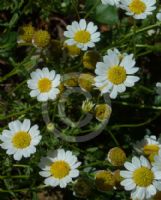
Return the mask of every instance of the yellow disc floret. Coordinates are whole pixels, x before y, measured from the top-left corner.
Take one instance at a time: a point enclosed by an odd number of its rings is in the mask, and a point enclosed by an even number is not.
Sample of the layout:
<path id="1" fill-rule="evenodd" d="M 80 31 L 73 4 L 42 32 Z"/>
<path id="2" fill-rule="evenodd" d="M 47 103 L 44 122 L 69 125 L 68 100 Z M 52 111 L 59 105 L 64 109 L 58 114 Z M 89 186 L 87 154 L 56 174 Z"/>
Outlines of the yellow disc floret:
<path id="1" fill-rule="evenodd" d="M 154 178 L 154 174 L 153 173 L 149 168 L 145 167 L 141 167 L 137 169 L 133 172 L 133 179 L 137 186 L 143 187 L 147 187 L 152 184 Z"/>
<path id="2" fill-rule="evenodd" d="M 38 88 L 41 93 L 49 92 L 52 87 L 52 81 L 47 78 L 43 78 L 39 80 L 38 83 Z"/>
<path id="3" fill-rule="evenodd" d="M 25 42 L 31 42 L 34 34 L 35 32 L 35 31 L 34 27 L 30 24 L 29 25 L 23 26 L 22 29 L 22 34 L 20 35 L 20 39 L 24 41 Z"/>
<path id="4" fill-rule="evenodd" d="M 20 131 L 16 133 L 15 134 L 12 139 L 13 146 L 16 148 L 21 149 L 25 148 L 29 146 L 31 142 L 31 137 L 29 133 L 24 131 Z"/>
<path id="5" fill-rule="evenodd" d="M 110 67 L 107 72 L 107 77 L 110 82 L 116 85 L 118 85 L 124 83 L 124 82 L 126 79 L 126 69 L 125 71 L 124 67 L 118 66 L 112 66 L 114 67 Z"/>
<path id="6" fill-rule="evenodd" d="M 129 10 L 133 13 L 138 15 L 144 13 L 146 9 L 146 5 L 143 1 L 139 0 L 132 0 L 128 7 L 129 7 Z"/>
<path id="7" fill-rule="evenodd" d="M 33 43 L 34 43 L 36 47 L 42 48 L 47 46 L 48 45 L 49 45 L 50 40 L 50 36 L 48 32 L 48 31 L 43 30 L 39 30 L 35 32 L 33 39 Z"/>
<path id="8" fill-rule="evenodd" d="M 59 179 L 61 179 L 68 175 L 70 171 L 70 167 L 68 163 L 62 160 L 58 160 L 60 161 L 56 161 L 53 163 L 52 164 L 50 168 L 50 171 L 53 177 Z"/>
<path id="9" fill-rule="evenodd" d="M 77 31 L 74 36 L 74 40 L 77 42 L 82 43 L 84 44 L 89 42 L 91 38 L 91 35 L 88 31 L 84 30 L 79 30 L 81 31 Z"/>

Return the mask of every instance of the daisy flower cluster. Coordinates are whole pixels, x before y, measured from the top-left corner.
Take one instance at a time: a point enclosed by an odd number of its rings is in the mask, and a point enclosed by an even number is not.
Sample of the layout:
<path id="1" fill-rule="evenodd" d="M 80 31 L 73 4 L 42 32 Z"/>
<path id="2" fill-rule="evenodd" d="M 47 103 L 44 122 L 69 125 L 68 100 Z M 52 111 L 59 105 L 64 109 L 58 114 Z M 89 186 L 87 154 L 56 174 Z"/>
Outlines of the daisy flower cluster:
<path id="1" fill-rule="evenodd" d="M 128 156 L 125 152 L 128 147 L 119 143 L 112 132 L 113 130 L 117 132 L 120 127 L 126 128 L 137 127 L 137 125 L 118 124 L 113 120 L 115 124 L 105 126 L 104 132 L 111 137 L 112 141 L 106 141 L 106 145 L 98 144 L 98 147 L 90 147 L 86 150 L 84 146 L 79 145 L 76 140 L 73 141 L 77 144 L 69 144 L 65 141 L 60 141 L 61 136 L 57 138 L 51 133 L 55 133 L 60 125 L 62 135 L 71 136 L 75 138 L 79 135 L 84 136 L 109 120 L 113 113 L 112 104 L 125 106 L 130 105 L 136 107 L 136 116 L 139 108 L 148 110 L 149 106 L 139 105 L 126 101 L 130 95 L 135 99 L 138 98 L 142 104 L 140 91 L 146 90 L 147 94 L 157 94 L 160 98 L 161 94 L 161 82 L 157 82 L 154 90 L 147 88 L 143 85 L 139 87 L 138 82 L 144 80 L 142 74 L 146 73 L 138 59 L 139 55 L 147 52 L 141 52 L 136 48 L 149 48 L 149 52 L 153 51 L 155 44 L 151 43 L 148 45 L 140 44 L 142 39 L 138 34 L 145 31 L 145 37 L 147 37 L 146 32 L 159 25 L 161 20 L 161 10 L 157 8 L 157 4 L 156 0 L 100 0 L 101 8 L 111 8 L 119 11 L 121 15 L 126 13 L 125 23 L 133 24 L 128 34 L 122 37 L 117 41 L 107 33 L 108 37 L 112 38 L 107 47 L 102 41 L 106 41 L 106 34 L 103 34 L 105 29 L 122 29 L 121 20 L 117 25 L 113 27 L 101 25 L 87 19 L 88 13 L 83 19 L 84 7 L 81 3 L 81 15 L 77 14 L 79 19 L 67 23 L 57 17 L 53 19 L 61 22 L 61 26 L 56 26 L 59 31 L 50 34 L 50 26 L 43 28 L 43 23 L 34 27 L 31 23 L 22 26 L 17 39 L 18 48 L 24 48 L 28 55 L 27 59 L 17 63 L 11 58 L 9 62 L 18 68 L 0 80 L 0 82 L 16 74 L 21 75 L 21 79 L 27 77 L 22 84 L 26 93 L 21 88 L 21 84 L 14 88 L 8 89 L 14 99 L 16 96 L 14 91 L 21 90 L 23 98 L 16 102 L 17 108 L 20 100 L 23 102 L 22 108 L 26 108 L 27 112 L 23 112 L 16 108 L 19 112 L 8 117 L 12 120 L 7 122 L 0 135 L 0 147 L 8 156 L 11 165 L 25 167 L 17 162 L 37 162 L 39 178 L 45 184 L 41 187 L 55 187 L 66 188 L 67 186 L 73 191 L 73 195 L 79 198 L 92 199 L 95 192 L 101 195 L 114 193 L 114 198 L 117 196 L 116 192 L 125 191 L 127 196 L 132 200 L 153 200 L 160 198 L 161 190 L 161 140 L 154 135 L 145 135 L 142 141 L 138 141 L 132 145 L 132 156 Z M 80 123 L 71 120 L 66 116 L 59 114 L 65 112 L 75 118 L 79 117 L 80 122 L 84 115 L 88 116 L 91 120 L 88 124 L 88 130 L 81 130 Z M 76 97 L 73 106 L 73 101 L 66 101 L 74 87 L 75 91 L 80 91 L 85 94 L 86 100 Z M 147 28 L 145 27 L 138 31 L 135 23 L 141 24 L 145 18 L 145 25 L 152 14 L 156 16 L 151 20 L 157 23 Z M 48 115 L 44 120 L 46 124 L 45 129 L 40 117 L 41 111 Z M 28 73 L 19 69 L 24 62 Z M 65 120 L 72 123 L 71 127 L 66 127 L 63 123 Z M 114 109 L 114 113 L 117 112 L 117 118 L 121 119 L 124 114 L 120 113 Z M 155 118 L 138 125 L 143 126 L 155 120 Z M 161 110 L 161 108 L 153 105 L 150 110 Z M 123 26 L 123 30 L 119 30 L 116 38 L 126 30 Z M 52 106 L 47 110 L 41 110 L 44 105 Z M 131 38 L 135 41 L 126 44 L 127 38 Z M 27 92 L 29 103 L 24 101 Z M 81 100 L 80 111 L 77 112 L 78 105 Z M 97 153 L 99 154 L 100 148 L 102 152 L 98 160 Z M 53 124 L 49 119 L 53 113 Z M 160 44 L 157 40 L 157 46 L 160 52 Z M 109 148 L 113 143 L 115 143 L 115 147 Z M 160 33 L 159 30 L 155 36 Z M 2 98 L 0 94 L 0 103 Z M 63 104 L 65 108 L 60 107 Z M 104 150 L 109 149 L 107 153 Z M 8 191 L 12 193 L 9 187 Z M 134 91 L 137 86 L 138 90 Z M 118 197 L 125 199 L 123 196 Z M 36 60 L 32 61 L 36 56 Z M 69 105 L 69 109 L 65 107 Z M 105 152 L 107 155 L 103 157 Z M 104 46 L 101 50 L 101 45 Z"/>
<path id="2" fill-rule="evenodd" d="M 152 14 L 152 13 L 156 8 L 156 0 L 147 0 L 149 1 L 143 0 L 111 0 L 101 0 L 103 4 L 108 5 L 113 5 L 119 8 L 120 8 L 125 11 L 126 15 L 131 16 L 132 16 L 136 19 L 145 19 L 147 16 Z"/>
<path id="3" fill-rule="evenodd" d="M 134 150 L 138 155 L 132 157 L 132 161 L 131 162 L 127 161 L 123 164 L 126 170 L 121 170 L 120 172 L 120 176 L 124 178 L 123 179 L 120 184 L 123 186 L 126 191 L 130 191 L 131 193 L 131 199 L 135 200 L 137 199 L 141 200 L 150 199 L 155 199 L 160 194 L 161 188 L 161 144 L 160 139 L 157 139 L 155 135 L 146 135 L 142 141 L 138 141 L 134 146 Z"/>

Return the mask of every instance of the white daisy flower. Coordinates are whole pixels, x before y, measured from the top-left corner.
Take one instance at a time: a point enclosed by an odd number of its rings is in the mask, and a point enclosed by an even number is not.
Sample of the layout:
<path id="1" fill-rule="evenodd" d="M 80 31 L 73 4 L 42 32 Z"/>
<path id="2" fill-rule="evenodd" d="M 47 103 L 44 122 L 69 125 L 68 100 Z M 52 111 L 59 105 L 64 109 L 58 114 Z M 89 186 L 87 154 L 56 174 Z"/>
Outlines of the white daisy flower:
<path id="1" fill-rule="evenodd" d="M 94 47 L 96 42 L 100 41 L 100 32 L 97 32 L 98 27 L 92 22 L 87 23 L 85 19 L 81 19 L 78 23 L 77 21 L 72 22 L 72 24 L 67 26 L 67 31 L 64 32 L 64 36 L 68 38 L 65 42 L 68 45 L 75 45 L 82 50 L 85 51 L 89 48 L 90 48 Z"/>
<path id="2" fill-rule="evenodd" d="M 157 170 L 161 171 L 161 151 L 160 149 L 158 155 L 154 156 L 154 162 L 152 164 L 155 170 Z"/>
<path id="3" fill-rule="evenodd" d="M 135 200 L 137 199 L 142 200 L 151 198 L 152 196 L 156 194 L 157 190 L 160 190 L 161 188 L 161 171 L 158 171 L 153 168 L 152 167 L 147 159 L 143 156 L 142 156 L 139 158 L 134 156 L 132 159 L 132 162 L 125 162 L 124 166 L 128 170 L 124 170 L 120 171 L 120 175 L 125 179 L 121 182 L 122 187 L 123 185 L 126 191 L 131 191 L 131 198 Z"/>
<path id="4" fill-rule="evenodd" d="M 158 154 L 159 150 L 161 149 L 161 145 L 159 139 L 158 141 L 155 135 L 148 136 L 150 135 L 146 135 L 143 140 L 139 141 L 138 140 L 134 146 L 134 149 L 139 153 L 144 153 L 144 155 L 148 156 L 149 159 L 152 163 L 154 160 L 154 156 Z"/>
<path id="5" fill-rule="evenodd" d="M 76 156 L 70 151 L 66 151 L 66 153 L 64 149 L 59 149 L 57 150 L 52 152 L 51 151 L 47 157 L 45 157 L 41 158 L 41 160 L 39 164 L 39 167 L 44 171 L 40 171 L 39 174 L 43 177 L 45 177 L 45 179 L 44 183 L 49 186 L 54 186 L 52 187 L 60 186 L 61 188 L 65 188 L 69 182 L 72 182 L 72 179 L 77 177 L 79 176 L 79 172 L 77 168 L 79 167 L 81 163 L 79 162 L 78 161 Z"/>
<path id="6" fill-rule="evenodd" d="M 119 7 L 120 1 L 121 0 L 101 0 L 102 3 L 106 5 L 110 5 L 114 6 L 114 5 L 118 7 Z"/>
<path id="7" fill-rule="evenodd" d="M 140 69 L 136 67 L 135 66 L 135 61 L 133 58 L 133 54 L 128 55 L 127 53 L 122 54 L 116 49 L 112 50 L 108 50 L 106 55 L 103 58 L 103 62 L 98 62 L 96 65 L 96 69 L 95 71 L 96 75 L 95 79 L 95 83 L 94 85 L 101 90 L 101 94 L 108 93 L 110 93 L 110 97 L 114 99 L 117 97 L 118 93 L 121 93 L 125 91 L 127 86 L 128 87 L 132 87 L 139 79 L 139 77 L 132 75 L 135 73 Z"/>
<path id="8" fill-rule="evenodd" d="M 156 91 L 158 95 L 161 95 L 161 82 L 157 82 L 156 85 Z"/>
<path id="9" fill-rule="evenodd" d="M 10 122 L 8 125 L 9 126 L 9 130 L 4 130 L 0 136 L 0 140 L 3 142 L 0 145 L 2 148 L 8 150 L 5 152 L 9 155 L 13 155 L 14 159 L 17 160 L 21 160 L 22 157 L 26 157 L 24 158 L 30 157 L 30 155 L 35 153 L 37 151 L 36 150 L 35 146 L 38 145 L 41 139 L 40 131 L 39 130 L 37 125 L 31 126 L 31 123 L 29 119 L 25 119 L 22 123 L 18 120 Z"/>
<path id="10" fill-rule="evenodd" d="M 160 9 L 156 16 L 156 17 L 160 22 L 161 20 L 161 9 Z"/>
<path id="11" fill-rule="evenodd" d="M 132 16 L 136 19 L 145 19 L 147 16 L 152 14 L 152 11 L 156 9 L 155 3 L 156 5 L 156 0 L 122 0 L 121 3 L 120 7 L 125 10 L 126 10 L 126 14 L 130 16 Z"/>
<path id="12" fill-rule="evenodd" d="M 27 81 L 28 86 L 31 90 L 30 95 L 32 97 L 37 97 L 37 100 L 40 101 L 46 101 L 50 99 L 52 100 L 56 99 L 56 98 L 60 91 L 59 90 L 57 87 L 59 86 L 60 82 L 60 75 L 58 74 L 56 74 L 55 70 L 49 71 L 48 68 L 44 68 L 41 70 L 42 69 L 38 69 L 30 74 L 31 75 L 31 79 Z"/>

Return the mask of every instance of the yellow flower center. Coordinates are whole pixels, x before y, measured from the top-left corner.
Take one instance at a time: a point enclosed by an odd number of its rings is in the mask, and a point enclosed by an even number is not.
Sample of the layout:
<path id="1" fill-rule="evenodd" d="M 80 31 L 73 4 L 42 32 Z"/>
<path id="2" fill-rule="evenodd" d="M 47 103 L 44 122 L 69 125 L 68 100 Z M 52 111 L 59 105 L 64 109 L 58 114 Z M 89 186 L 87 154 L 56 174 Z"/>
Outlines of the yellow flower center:
<path id="1" fill-rule="evenodd" d="M 38 47 L 42 48 L 47 46 L 49 43 L 51 38 L 49 33 L 47 31 L 43 30 L 38 30 L 40 31 L 36 31 L 33 38 L 34 42 L 34 44 Z"/>
<path id="2" fill-rule="evenodd" d="M 79 30 L 81 31 L 77 31 L 74 36 L 74 40 L 77 42 L 82 43 L 84 44 L 89 42 L 91 38 L 91 35 L 88 31 L 84 30 Z"/>
<path id="3" fill-rule="evenodd" d="M 13 136 L 12 140 L 13 146 L 19 149 L 21 149 L 25 148 L 29 146 L 31 142 L 31 137 L 29 133 L 24 131 L 20 131 L 18 132 Z"/>
<path id="4" fill-rule="evenodd" d="M 38 83 L 38 89 L 39 89 L 41 93 L 49 92 L 52 87 L 52 81 L 47 78 L 43 78 L 39 80 Z"/>
<path id="5" fill-rule="evenodd" d="M 34 27 L 31 26 L 33 25 L 27 25 L 23 27 L 22 28 L 22 35 L 20 35 L 20 38 L 26 42 L 31 42 L 35 31 Z"/>
<path id="6" fill-rule="evenodd" d="M 132 1 L 129 5 L 129 7 L 130 11 L 134 13 L 139 15 L 140 14 L 144 13 L 146 9 L 146 5 L 143 1 L 139 0 L 132 0 Z"/>
<path id="7" fill-rule="evenodd" d="M 145 167 L 141 167 L 137 169 L 133 172 L 133 179 L 137 186 L 144 187 L 146 187 L 150 185 L 151 184 L 152 184 L 154 178 L 154 174 L 153 173 L 149 168 Z"/>
<path id="8" fill-rule="evenodd" d="M 125 71 L 124 67 L 118 66 L 114 66 L 110 68 L 109 68 L 107 72 L 107 77 L 109 81 L 116 85 L 118 85 L 122 83 L 126 80 L 126 69 Z"/>
<path id="9" fill-rule="evenodd" d="M 51 165 L 50 170 L 50 171 L 53 177 L 60 179 L 61 179 L 68 175 L 70 171 L 70 167 L 68 163 L 62 160 L 58 161 L 56 161 Z"/>

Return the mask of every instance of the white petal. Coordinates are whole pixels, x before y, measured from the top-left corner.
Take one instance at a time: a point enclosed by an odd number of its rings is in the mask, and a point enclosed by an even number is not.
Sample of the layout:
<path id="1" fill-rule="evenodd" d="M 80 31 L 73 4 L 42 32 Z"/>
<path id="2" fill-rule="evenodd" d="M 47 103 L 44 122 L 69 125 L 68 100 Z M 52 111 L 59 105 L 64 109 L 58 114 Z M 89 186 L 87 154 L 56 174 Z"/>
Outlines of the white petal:
<path id="1" fill-rule="evenodd" d="M 40 93 L 38 89 L 34 89 L 36 90 L 32 90 L 30 93 L 30 96 L 33 97 L 35 97 L 39 95 Z"/>
<path id="2" fill-rule="evenodd" d="M 28 132 L 30 128 L 31 124 L 31 123 L 29 119 L 25 119 L 22 124 L 21 126 L 21 130 Z"/>
<path id="3" fill-rule="evenodd" d="M 39 172 L 40 176 L 44 177 L 48 177 L 52 174 L 48 171 L 41 171 Z"/>
<path id="4" fill-rule="evenodd" d="M 22 155 L 21 151 L 17 151 L 14 155 L 14 159 L 18 161 L 21 160 L 22 156 Z"/>
<path id="5" fill-rule="evenodd" d="M 139 157 L 138 159 L 135 155 L 132 159 L 132 163 L 136 168 L 140 168 L 141 167 L 141 163 L 139 159 Z"/>
<path id="6" fill-rule="evenodd" d="M 86 28 L 86 21 L 83 19 L 81 19 L 79 23 L 80 28 L 81 30 L 85 30 Z"/>
<path id="7" fill-rule="evenodd" d="M 41 93 L 37 96 L 37 100 L 41 102 L 44 102 L 48 100 L 48 93 Z"/>
<path id="8" fill-rule="evenodd" d="M 128 171 L 120 171 L 120 175 L 125 178 L 131 178 L 133 173 L 134 172 Z"/>
<path id="9" fill-rule="evenodd" d="M 75 169 L 76 170 L 71 170 L 69 176 L 72 176 L 70 177 L 74 178 L 79 176 L 79 171 Z"/>

